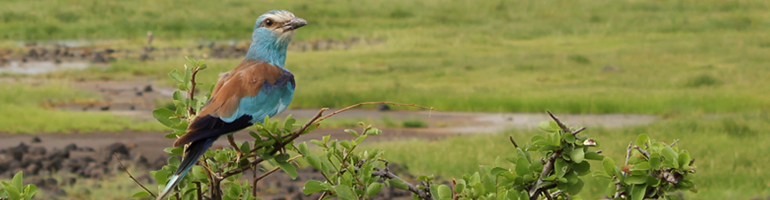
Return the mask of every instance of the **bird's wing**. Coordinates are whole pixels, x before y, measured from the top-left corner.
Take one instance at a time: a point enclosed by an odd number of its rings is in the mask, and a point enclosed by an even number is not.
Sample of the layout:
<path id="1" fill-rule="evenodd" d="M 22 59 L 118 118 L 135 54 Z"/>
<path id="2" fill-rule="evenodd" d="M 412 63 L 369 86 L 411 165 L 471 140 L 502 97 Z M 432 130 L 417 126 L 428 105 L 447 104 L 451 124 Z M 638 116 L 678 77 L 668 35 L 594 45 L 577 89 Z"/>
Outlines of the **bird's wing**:
<path id="1" fill-rule="evenodd" d="M 295 83 L 292 73 L 267 63 L 248 60 L 244 60 L 233 70 L 222 75 L 216 85 L 208 102 L 189 126 L 186 134 L 176 140 L 173 146 L 179 146 L 205 138 L 216 137 L 245 128 L 258 121 L 264 120 L 265 116 L 271 116 L 283 111 L 290 102 L 293 94 Z"/>

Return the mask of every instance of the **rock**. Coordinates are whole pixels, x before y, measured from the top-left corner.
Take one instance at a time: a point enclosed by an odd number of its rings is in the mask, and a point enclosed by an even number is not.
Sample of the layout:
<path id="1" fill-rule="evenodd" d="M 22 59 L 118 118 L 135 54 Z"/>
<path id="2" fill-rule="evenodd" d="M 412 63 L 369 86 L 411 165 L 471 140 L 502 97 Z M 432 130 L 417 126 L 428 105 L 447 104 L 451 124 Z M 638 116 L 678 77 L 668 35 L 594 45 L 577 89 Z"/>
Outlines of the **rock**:
<path id="1" fill-rule="evenodd" d="M 29 154 L 34 155 L 41 155 L 41 156 L 46 154 L 46 150 L 45 147 L 33 147 L 29 152 Z"/>
<path id="2" fill-rule="evenodd" d="M 45 187 L 51 188 L 59 186 L 58 185 L 58 181 L 56 179 L 52 178 L 48 178 L 46 179 L 45 180 Z"/>
<path id="3" fill-rule="evenodd" d="M 33 138 L 31 142 L 32 143 L 40 143 L 41 141 L 41 139 L 37 136 L 33 137 Z"/>
<path id="4" fill-rule="evenodd" d="M 378 104 L 377 106 L 377 110 L 380 111 L 389 111 L 390 109 L 390 107 L 386 104 Z"/>
<path id="5" fill-rule="evenodd" d="M 112 158 L 114 154 L 118 154 L 122 158 L 128 158 L 129 156 L 129 149 L 125 144 L 121 143 L 114 143 L 104 148 L 102 151 L 101 157 L 105 163 L 109 162 Z"/>
<path id="6" fill-rule="evenodd" d="M 70 186 L 74 185 L 77 181 L 77 179 L 73 177 L 65 177 L 67 178 L 63 178 L 61 183 L 59 183 L 63 186 Z"/>
<path id="7" fill-rule="evenodd" d="M 93 163 L 89 163 L 89 164 L 83 171 L 83 176 L 87 177 L 88 178 L 100 178 L 104 176 L 108 171 L 109 170 L 105 167 L 94 162 Z"/>
<path id="8" fill-rule="evenodd" d="M 65 196 L 68 194 L 64 190 L 58 187 L 52 187 L 54 188 L 49 188 L 47 191 L 48 193 L 53 195 L 56 196 Z"/>
<path id="9" fill-rule="evenodd" d="M 135 93 L 137 97 L 138 96 L 142 96 L 143 94 L 144 93 L 140 91 Z"/>
<path id="10" fill-rule="evenodd" d="M 70 151 L 65 149 L 60 149 L 62 150 L 54 150 L 50 155 L 49 153 L 48 158 L 51 160 L 55 160 L 53 159 L 59 158 L 66 159 L 70 157 Z"/>
<path id="11" fill-rule="evenodd" d="M 27 176 L 27 174 L 24 174 L 25 180 L 23 180 L 23 184 L 25 185 L 28 184 L 32 184 L 39 188 L 40 188 L 44 187 L 46 183 L 44 179 L 38 176 Z"/>
<path id="12" fill-rule="evenodd" d="M 132 160 L 133 164 L 136 166 L 144 168 L 149 168 L 150 166 L 150 164 L 147 158 L 142 155 L 136 155 Z"/>
<path id="13" fill-rule="evenodd" d="M 80 162 L 80 160 L 76 159 L 67 159 L 62 162 L 62 166 L 63 166 L 61 171 L 68 173 L 78 173 L 83 167 L 84 163 Z"/>
<path id="14" fill-rule="evenodd" d="M 146 92 L 153 92 L 153 89 L 151 85 L 148 85 L 144 87 L 143 91 Z"/>
<path id="15" fill-rule="evenodd" d="M 77 145 L 73 143 L 70 144 L 64 147 L 64 149 L 69 151 L 73 151 L 78 149 Z"/>
<path id="16" fill-rule="evenodd" d="M 55 158 L 52 160 L 46 160 L 41 162 L 42 166 L 42 169 L 52 171 L 59 171 L 63 166 L 62 164 L 64 159 L 62 158 Z"/>
<path id="17" fill-rule="evenodd" d="M 28 152 L 29 146 L 25 145 L 23 142 L 18 145 L 18 146 L 8 149 L 8 152 L 13 159 L 17 161 L 21 161 L 24 154 Z"/>

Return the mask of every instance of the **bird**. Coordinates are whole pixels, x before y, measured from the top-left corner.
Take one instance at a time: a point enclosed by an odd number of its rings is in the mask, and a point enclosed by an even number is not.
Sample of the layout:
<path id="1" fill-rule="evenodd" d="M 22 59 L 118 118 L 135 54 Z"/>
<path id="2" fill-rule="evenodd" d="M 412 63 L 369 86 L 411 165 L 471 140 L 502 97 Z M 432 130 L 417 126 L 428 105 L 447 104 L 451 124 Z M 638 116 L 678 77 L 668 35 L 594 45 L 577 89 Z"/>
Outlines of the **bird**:
<path id="1" fill-rule="evenodd" d="M 294 76 L 285 66 L 287 47 L 294 34 L 296 29 L 307 25 L 307 21 L 286 10 L 271 10 L 259 16 L 256 21 L 247 54 L 241 63 L 231 71 L 221 74 L 213 90 L 210 98 L 190 124 L 185 134 L 178 138 L 172 146 L 177 147 L 187 145 L 181 164 L 172 176 L 162 192 L 157 199 L 162 199 L 172 191 L 209 147 L 221 136 L 226 135 L 232 140 L 232 133 L 250 126 L 257 122 L 262 122 L 266 117 L 275 115 L 285 110 L 291 102 L 296 85 Z"/>

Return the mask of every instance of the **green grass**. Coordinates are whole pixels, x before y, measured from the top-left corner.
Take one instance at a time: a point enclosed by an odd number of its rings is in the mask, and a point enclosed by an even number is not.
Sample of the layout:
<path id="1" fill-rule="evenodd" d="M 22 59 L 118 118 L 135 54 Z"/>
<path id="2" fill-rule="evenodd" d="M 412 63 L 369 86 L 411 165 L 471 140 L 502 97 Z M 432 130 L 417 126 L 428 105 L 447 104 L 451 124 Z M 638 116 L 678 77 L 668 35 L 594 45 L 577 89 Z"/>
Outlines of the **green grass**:
<path id="1" fill-rule="evenodd" d="M 107 2 L 84 0 L 77 5 L 58 0 L 49 4 L 10 2 L 4 13 L 15 18 L 0 26 L 8 39 L 61 38 L 116 38 L 139 46 L 146 30 L 154 30 L 159 42 L 192 46 L 199 38 L 248 40 L 254 18 L 264 11 L 275 8 L 286 8 L 307 19 L 311 24 L 299 30 L 295 40 L 302 41 L 330 38 L 347 39 L 351 37 L 380 38 L 384 43 L 355 45 L 348 50 L 290 52 L 286 65 L 297 75 L 298 89 L 292 107 L 340 107 L 364 101 L 394 101 L 432 106 L 440 110 L 541 112 L 546 109 L 562 113 L 726 113 L 769 109 L 770 91 L 764 78 L 770 76 L 766 63 L 770 62 L 770 25 L 770 2 L 758 0 L 744 1 L 616 1 L 610 0 L 588 1 L 457 1 L 450 3 L 435 1 L 389 1 L 341 2 L 333 0 L 313 3 L 231 1 L 220 3 L 197 1 L 184 4 L 161 2 L 139 7 L 141 1 Z M 181 56 L 170 60 L 146 63 L 124 60 L 114 64 L 111 69 L 57 74 L 61 76 L 125 79 L 140 76 L 164 78 L 167 71 L 183 66 L 184 60 Z M 202 81 L 213 82 L 218 74 L 237 66 L 238 60 L 209 60 L 210 69 L 202 73 Z M 27 34 L 23 27 L 37 21 L 35 27 L 58 27 L 51 35 Z M 82 16 L 69 20 L 48 13 L 72 12 Z M 37 16 L 18 18 L 16 14 Z M 33 12 L 17 14 L 35 7 Z"/>
<path id="2" fill-rule="evenodd" d="M 770 149 L 765 141 L 770 140 L 770 112 L 757 112 L 723 117 L 705 116 L 691 116 L 657 122 L 648 126 L 639 126 L 620 129 L 609 129 L 590 127 L 583 133 L 595 138 L 606 156 L 610 156 L 618 162 L 622 162 L 628 142 L 634 140 L 638 134 L 646 133 L 653 139 L 670 143 L 677 139 L 682 139 L 678 144 L 681 149 L 687 149 L 696 160 L 697 172 L 695 181 L 700 190 L 698 194 L 689 193 L 685 194 L 685 199 L 748 199 L 756 197 L 765 197 L 770 195 L 770 181 L 765 177 L 770 177 L 770 172 L 765 167 L 770 161 L 770 157 L 765 155 Z M 508 141 L 508 136 L 513 136 L 519 144 L 527 142 L 532 135 L 544 133 L 539 131 L 509 131 L 503 134 L 473 135 L 457 136 L 435 141 L 426 141 L 418 140 L 372 144 L 363 149 L 381 148 L 386 150 L 386 159 L 407 165 L 412 174 L 437 174 L 446 180 L 478 169 L 478 165 L 491 165 L 495 159 L 515 156 L 514 148 Z M 581 194 L 588 199 L 599 199 L 608 181 L 593 178 L 588 176 L 586 186 Z M 600 162 L 590 161 L 594 170 L 602 170 Z"/>
<path id="3" fill-rule="evenodd" d="M 0 83 L 0 106 L 0 132 L 7 133 L 25 133 L 32 134 L 58 132 L 63 133 L 103 131 L 116 131 L 133 130 L 137 131 L 154 130 L 161 130 L 161 125 L 155 122 L 141 122 L 130 118 L 114 116 L 108 113 L 73 112 L 49 108 L 44 105 L 50 105 L 67 102 L 88 102 L 100 99 L 97 95 L 78 91 L 63 82 L 49 81 L 38 85 L 23 83 Z"/>

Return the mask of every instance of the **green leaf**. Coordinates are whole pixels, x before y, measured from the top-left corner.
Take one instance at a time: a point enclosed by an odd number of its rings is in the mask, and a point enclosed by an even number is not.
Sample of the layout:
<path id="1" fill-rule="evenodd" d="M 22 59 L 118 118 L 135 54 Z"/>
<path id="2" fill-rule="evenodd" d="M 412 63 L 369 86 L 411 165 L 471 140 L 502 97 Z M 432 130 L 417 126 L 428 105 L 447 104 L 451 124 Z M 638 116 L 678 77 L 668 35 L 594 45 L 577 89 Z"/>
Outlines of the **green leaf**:
<path id="1" fill-rule="evenodd" d="M 575 143 L 576 139 L 575 136 L 570 133 L 569 133 L 565 134 L 565 135 L 563 139 L 568 143 Z"/>
<path id="2" fill-rule="evenodd" d="M 390 185 L 398 189 L 407 190 L 409 189 L 407 184 L 402 181 L 404 180 L 396 179 L 389 179 L 388 181 Z"/>
<path id="3" fill-rule="evenodd" d="M 665 199 L 668 200 L 681 200 L 681 198 L 676 194 L 669 194 L 665 196 Z"/>
<path id="4" fill-rule="evenodd" d="M 615 168 L 616 168 L 614 160 L 608 157 L 605 157 L 602 162 L 602 164 L 607 174 L 611 176 L 615 174 Z"/>
<path id="5" fill-rule="evenodd" d="M 623 181 L 627 184 L 631 185 L 632 184 L 642 184 L 646 183 L 647 179 L 647 176 L 645 175 L 633 175 L 631 176 L 627 176 Z"/>
<path id="6" fill-rule="evenodd" d="M 679 165 L 681 168 L 685 168 L 685 167 L 689 166 L 691 159 L 689 152 L 685 150 L 681 153 L 680 153 L 678 158 L 679 164 Z"/>
<path id="7" fill-rule="evenodd" d="M 632 200 L 643 200 L 645 195 L 646 189 L 646 185 L 642 184 L 643 185 L 633 185 L 631 188 L 631 194 Z"/>
<path id="8" fill-rule="evenodd" d="M 604 156 L 592 151 L 587 151 L 589 152 L 585 152 L 584 158 L 586 159 L 593 160 L 603 160 L 604 158 Z"/>
<path id="9" fill-rule="evenodd" d="M 466 184 L 465 180 L 461 179 L 459 180 L 457 180 L 454 188 L 454 192 L 459 194 L 462 193 L 466 186 Z"/>
<path id="10" fill-rule="evenodd" d="M 517 174 L 521 175 L 530 174 L 530 170 L 529 169 L 530 165 L 529 161 L 525 158 L 521 157 L 519 157 L 516 163 L 515 170 Z"/>
<path id="11" fill-rule="evenodd" d="M 184 150 L 183 151 L 183 147 L 179 146 L 181 147 L 168 147 L 163 150 L 171 155 L 182 155 Z"/>
<path id="12" fill-rule="evenodd" d="M 583 163 L 574 164 L 572 165 L 572 169 L 577 173 L 580 175 L 585 175 L 589 173 L 590 171 L 590 166 L 589 162 L 581 162 Z"/>
<path id="13" fill-rule="evenodd" d="M 167 183 L 168 180 L 167 179 L 170 174 L 170 172 L 165 170 L 158 170 L 160 171 L 156 171 L 154 175 L 155 180 L 160 184 L 164 184 Z"/>
<path id="14" fill-rule="evenodd" d="M 168 76 L 172 78 L 172 79 L 178 83 L 182 83 L 185 82 L 184 77 L 184 76 L 181 72 L 176 69 L 173 69 L 172 71 L 168 73 Z"/>
<path id="15" fill-rule="evenodd" d="M 298 149 L 302 155 L 304 155 L 306 157 L 311 154 L 308 147 L 306 142 L 303 142 L 298 145 Z"/>
<path id="16" fill-rule="evenodd" d="M 574 195 L 579 193 L 582 189 L 584 185 L 584 183 L 581 179 L 577 179 L 577 183 L 571 185 L 570 184 L 566 190 L 567 193 Z"/>
<path id="17" fill-rule="evenodd" d="M 492 169 L 491 168 L 490 173 L 491 175 L 496 176 L 500 173 L 504 172 L 508 172 L 508 169 L 507 169 L 500 167 L 496 167 Z"/>
<path id="18" fill-rule="evenodd" d="M 593 171 L 592 173 L 592 177 L 600 177 L 609 179 L 613 178 L 605 171 L 597 170 L 598 171 Z"/>
<path id="19" fill-rule="evenodd" d="M 343 131 L 351 135 L 355 136 L 359 136 L 359 134 L 354 130 L 350 129 L 346 129 Z"/>
<path id="20" fill-rule="evenodd" d="M 648 170 L 650 169 L 650 165 L 649 162 L 643 162 L 645 161 L 638 163 L 633 165 L 631 168 L 632 171 Z"/>
<path id="21" fill-rule="evenodd" d="M 139 198 L 144 197 L 148 197 L 151 195 L 146 191 L 141 191 L 139 192 L 138 192 L 132 195 L 132 198 Z"/>
<path id="22" fill-rule="evenodd" d="M 604 194 L 611 197 L 612 196 L 616 193 L 617 187 L 616 189 L 616 184 L 612 182 L 607 183 L 609 184 L 607 188 L 606 187 L 605 192 Z"/>
<path id="23" fill-rule="evenodd" d="M 659 155 L 660 154 L 654 153 L 650 156 L 649 160 L 649 164 L 651 169 L 657 169 L 659 168 L 661 163 L 661 159 Z"/>
<path id="24" fill-rule="evenodd" d="M 343 200 L 355 200 L 357 199 L 355 195 L 351 189 L 346 185 L 336 185 L 338 186 L 334 186 L 334 188 L 339 198 Z"/>
<path id="25" fill-rule="evenodd" d="M 378 194 L 383 187 L 383 184 L 378 182 L 372 182 L 366 189 L 366 195 L 370 197 L 375 195 Z"/>
<path id="26" fill-rule="evenodd" d="M 551 121 L 544 121 L 539 123 L 539 128 L 544 131 L 549 132 L 556 132 L 556 129 L 553 129 L 551 125 Z"/>
<path id="27" fill-rule="evenodd" d="M 248 141 L 246 141 L 242 143 L 239 149 L 240 149 L 241 152 L 247 154 L 250 152 L 251 152 L 250 145 Z"/>
<path id="28" fill-rule="evenodd" d="M 16 200 L 18 199 L 22 199 L 21 193 L 20 193 L 19 189 L 14 186 L 12 187 L 8 187 L 4 188 L 7 194 L 9 195 L 10 199 Z"/>
<path id="29" fill-rule="evenodd" d="M 340 142 L 340 146 L 341 144 L 344 148 L 348 149 L 352 149 L 352 147 L 350 143 L 351 142 L 347 140 L 343 140 Z"/>
<path id="30" fill-rule="evenodd" d="M 168 127 L 175 125 L 170 118 L 170 117 L 174 115 L 174 112 L 166 108 L 157 108 L 159 109 L 155 109 L 152 113 L 154 118 L 159 122 L 164 125 Z"/>
<path id="31" fill-rule="evenodd" d="M 674 165 L 673 168 L 679 168 L 678 156 L 676 152 L 669 146 L 665 146 L 662 150 L 661 153 L 664 158 L 665 158 L 667 163 L 669 162 Z"/>
<path id="32" fill-rule="evenodd" d="M 30 200 L 37 192 L 37 186 L 33 184 L 29 184 L 24 187 L 24 191 L 23 193 L 26 198 L 24 199 L 26 200 Z"/>
<path id="33" fill-rule="evenodd" d="M 557 158 L 554 164 L 554 169 L 553 169 L 556 173 L 556 178 L 560 178 L 564 176 L 569 168 L 569 164 L 563 159 L 559 158 L 558 160 Z"/>
<path id="34" fill-rule="evenodd" d="M 13 177 L 11 183 L 11 185 L 17 189 L 23 189 L 23 171 L 18 171 Z"/>
<path id="35" fill-rule="evenodd" d="M 573 149 L 570 153 L 570 158 L 576 163 L 582 163 L 585 157 L 585 155 L 583 149 L 584 148 L 575 148 L 577 149 Z"/>
<path id="36" fill-rule="evenodd" d="M 438 195 L 440 199 L 451 199 L 452 197 L 452 191 L 447 185 L 443 185 L 443 184 L 438 186 Z"/>
<path id="37" fill-rule="evenodd" d="M 286 162 L 277 162 L 280 168 L 289 175 L 292 179 L 297 179 L 295 178 L 299 175 L 298 174 L 296 167 L 290 163 Z"/>
<path id="38" fill-rule="evenodd" d="M 371 128 L 369 129 L 364 133 L 367 135 L 378 135 L 382 133 L 383 132 L 379 129 L 375 128 Z"/>
<path id="39" fill-rule="evenodd" d="M 637 138 L 635 142 L 635 146 L 636 145 L 640 147 L 644 147 L 644 144 L 648 142 L 649 142 L 650 138 L 648 135 L 644 134 L 640 134 Z"/>
<path id="40" fill-rule="evenodd" d="M 307 195 L 325 190 L 325 187 L 322 186 L 322 182 L 315 180 L 308 180 L 303 187 L 303 193 Z"/>

